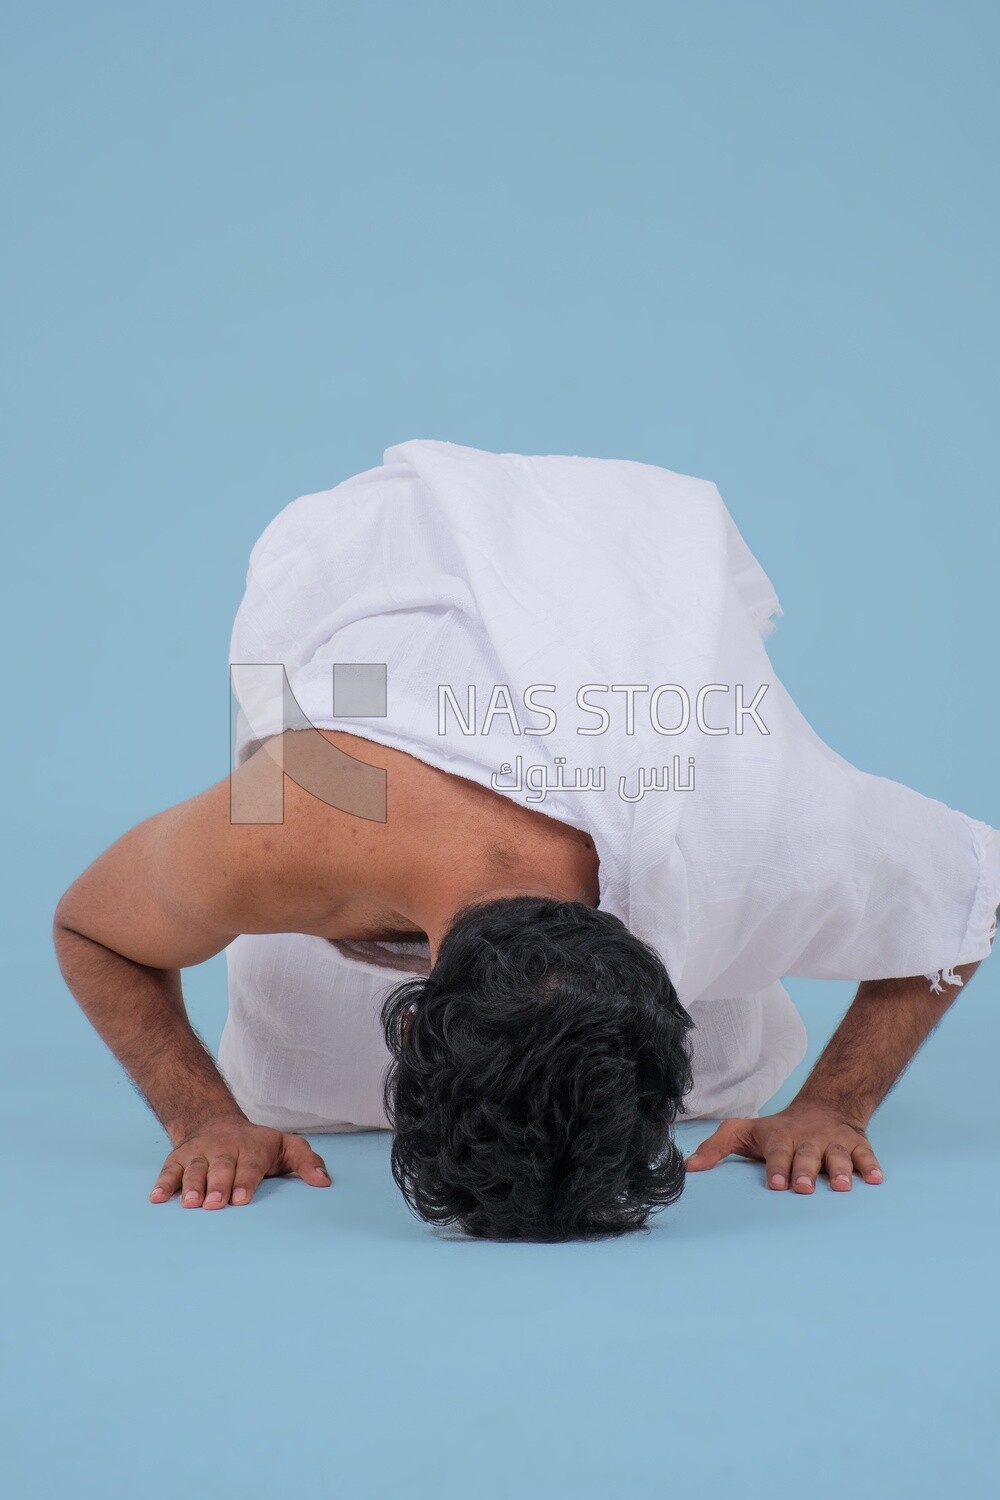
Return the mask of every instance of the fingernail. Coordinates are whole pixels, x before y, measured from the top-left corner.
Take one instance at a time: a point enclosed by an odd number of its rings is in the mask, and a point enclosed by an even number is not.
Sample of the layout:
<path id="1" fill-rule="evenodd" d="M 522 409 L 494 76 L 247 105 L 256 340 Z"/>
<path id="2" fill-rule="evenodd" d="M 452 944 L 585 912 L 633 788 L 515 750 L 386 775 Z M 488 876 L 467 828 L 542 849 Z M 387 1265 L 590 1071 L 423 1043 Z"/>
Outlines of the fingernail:
<path id="1" fill-rule="evenodd" d="M 150 1195 L 151 1198 L 158 1198 L 163 1197 L 165 1190 L 162 1188 L 158 1187 L 153 1189 Z"/>
<path id="2" fill-rule="evenodd" d="M 245 1201 L 247 1196 L 247 1190 L 242 1187 L 238 1187 L 233 1190 L 232 1199 L 232 1203 L 241 1203 Z"/>
<path id="3" fill-rule="evenodd" d="M 806 1176 L 800 1176 L 795 1179 L 796 1186 L 811 1188 L 812 1184 L 811 1179 Z"/>
<path id="4" fill-rule="evenodd" d="M 842 1187 L 849 1187 L 851 1183 L 851 1179 L 843 1174 L 837 1174 L 832 1180 L 834 1184 L 838 1184 Z"/>
<path id="5" fill-rule="evenodd" d="M 223 1199 L 223 1194 L 219 1190 L 214 1190 L 206 1197 L 205 1202 L 206 1206 L 222 1204 Z"/>
<path id="6" fill-rule="evenodd" d="M 184 1201 L 185 1205 L 191 1205 L 196 1204 L 199 1200 L 199 1193 L 195 1190 L 190 1190 L 184 1194 Z"/>
<path id="7" fill-rule="evenodd" d="M 771 1186 L 774 1188 L 784 1189 L 787 1185 L 785 1176 L 781 1174 L 774 1174 L 771 1179 Z"/>
<path id="8" fill-rule="evenodd" d="M 880 1169 L 872 1169 L 867 1175 L 867 1181 L 874 1183 L 880 1183 L 883 1179 L 883 1175 Z"/>
<path id="9" fill-rule="evenodd" d="M 316 1168 L 316 1174 L 321 1177 L 328 1181 L 330 1180 L 329 1175 L 324 1168 Z"/>

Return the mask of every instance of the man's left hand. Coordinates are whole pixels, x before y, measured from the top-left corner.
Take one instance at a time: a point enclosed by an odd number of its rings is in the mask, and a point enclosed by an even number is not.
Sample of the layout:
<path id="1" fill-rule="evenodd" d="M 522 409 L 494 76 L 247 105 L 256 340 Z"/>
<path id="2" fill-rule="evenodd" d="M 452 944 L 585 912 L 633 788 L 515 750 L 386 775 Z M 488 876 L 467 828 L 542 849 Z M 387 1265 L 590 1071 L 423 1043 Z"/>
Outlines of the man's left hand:
<path id="1" fill-rule="evenodd" d="M 836 1110 L 817 1103 L 793 1103 L 777 1114 L 756 1118 L 728 1119 L 687 1158 L 687 1171 L 708 1170 L 732 1154 L 765 1162 L 767 1187 L 777 1190 L 789 1189 L 804 1195 L 814 1193 L 817 1176 L 825 1172 L 834 1191 L 850 1191 L 856 1172 L 869 1184 L 881 1184 L 883 1172 L 863 1130 L 847 1120 Z"/>

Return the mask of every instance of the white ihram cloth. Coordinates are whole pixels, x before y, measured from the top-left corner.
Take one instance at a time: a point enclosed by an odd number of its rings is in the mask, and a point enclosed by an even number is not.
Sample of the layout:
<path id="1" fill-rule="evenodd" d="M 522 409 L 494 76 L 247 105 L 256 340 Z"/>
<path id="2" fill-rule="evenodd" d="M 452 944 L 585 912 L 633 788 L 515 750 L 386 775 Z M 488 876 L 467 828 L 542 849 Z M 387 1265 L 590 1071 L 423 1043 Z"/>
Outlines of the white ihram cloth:
<path id="1" fill-rule="evenodd" d="M 387 449 L 381 466 L 286 506 L 256 542 L 232 639 L 233 664 L 283 663 L 295 698 L 309 721 L 391 746 L 589 832 L 600 859 L 601 904 L 657 949 L 696 1024 L 693 1117 L 755 1113 L 804 1055 L 806 1032 L 780 981 L 786 976 L 860 980 L 950 971 L 988 955 L 1000 896 L 1000 854 L 989 826 L 885 778 L 860 772 L 818 739 L 774 674 L 762 641 L 780 607 L 771 583 L 745 544 L 713 483 L 640 463 L 559 456 L 498 455 L 441 442 L 413 441 Z M 240 937 L 229 947 L 230 1009 L 219 1058 L 235 1094 L 254 1119 L 294 1129 L 384 1127 L 380 1088 L 387 1058 L 377 1021 L 381 999 L 404 975 L 344 956 L 323 938 L 279 934 Z M 333 663 L 386 663 L 389 700 L 385 717 L 336 718 L 332 700 Z M 704 723 L 729 733 L 708 734 L 692 719 L 685 731 L 667 737 L 650 722 L 650 691 L 664 684 L 680 684 L 694 705 L 699 687 L 721 685 L 705 702 Z M 280 709 L 247 686 L 241 693 L 235 759 L 283 728 Z M 618 786 L 635 795 L 639 770 L 686 765 L 695 757 L 695 790 L 650 790 L 638 801 L 624 801 Z M 577 705 L 577 691 L 587 685 L 643 685 L 628 727 L 625 692 L 589 692 L 612 716 L 605 733 L 585 735 L 599 717 Z M 469 685 L 477 688 L 474 733 L 451 711 L 439 731 L 439 688 L 447 683 L 465 710 Z M 520 756 L 557 788 L 543 795 L 499 772 Z M 540 683 L 554 689 L 535 697 L 556 713 L 555 727 L 523 705 L 524 690 Z M 500 711 L 485 725 L 486 708 L 497 684 L 508 687 L 517 722 Z M 734 733 L 736 684 L 757 707 L 767 735 L 748 716 Z M 681 699 L 668 692 L 657 708 L 661 730 L 680 723 Z M 604 768 L 605 791 L 574 789 L 571 778 Z"/>

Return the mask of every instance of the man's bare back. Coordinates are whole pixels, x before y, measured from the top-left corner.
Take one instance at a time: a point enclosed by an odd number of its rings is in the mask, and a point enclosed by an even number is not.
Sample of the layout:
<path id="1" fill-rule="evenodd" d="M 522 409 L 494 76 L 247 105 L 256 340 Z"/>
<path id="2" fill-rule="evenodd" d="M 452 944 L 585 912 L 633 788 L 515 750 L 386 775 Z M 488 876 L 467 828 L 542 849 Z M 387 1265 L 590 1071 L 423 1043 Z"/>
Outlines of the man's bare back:
<path id="1" fill-rule="evenodd" d="M 485 879 L 493 889 L 564 891 L 595 906 L 599 903 L 598 857 L 590 835 L 468 780 L 445 772 L 406 753 L 341 731 L 317 730 L 318 734 L 353 758 L 386 771 L 386 822 L 363 821 L 332 806 L 323 815 L 323 843 L 298 832 L 291 843 L 304 890 L 335 872 L 340 887 L 326 922 L 313 928 L 317 935 L 351 941 L 391 940 L 426 935 L 434 948 L 440 915 L 447 922 L 455 911 L 454 902 L 476 892 Z M 291 817 L 302 811 L 300 827 L 315 818 L 315 800 L 296 786 Z"/>

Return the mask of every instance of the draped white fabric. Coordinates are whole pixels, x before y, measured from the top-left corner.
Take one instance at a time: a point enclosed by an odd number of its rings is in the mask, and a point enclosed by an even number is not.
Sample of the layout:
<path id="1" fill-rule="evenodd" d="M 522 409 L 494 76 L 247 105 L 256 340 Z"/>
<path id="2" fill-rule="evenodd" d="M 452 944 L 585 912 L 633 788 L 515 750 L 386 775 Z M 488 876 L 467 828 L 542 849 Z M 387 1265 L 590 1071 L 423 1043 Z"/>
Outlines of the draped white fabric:
<path id="1" fill-rule="evenodd" d="M 769 580 L 745 544 L 713 483 L 626 461 L 492 454 L 445 443 L 415 441 L 387 449 L 382 466 L 286 506 L 256 543 L 232 640 L 233 664 L 281 663 L 307 720 L 392 746 L 590 832 L 600 857 L 601 904 L 658 949 L 697 1024 L 695 1114 L 754 1113 L 803 1055 L 805 1032 L 779 981 L 789 975 L 857 980 L 944 971 L 987 955 L 1000 893 L 1000 856 L 988 825 L 843 760 L 812 731 L 775 675 L 762 641 L 780 607 Z M 274 935 L 240 939 L 230 948 L 230 1010 L 222 1062 L 259 1119 L 287 1111 L 290 1129 L 383 1124 L 379 1091 L 386 1055 L 376 1031 L 378 1002 L 399 976 L 345 959 L 319 938 Z M 387 714 L 346 719 L 333 714 L 332 668 L 335 663 L 386 663 Z M 237 759 L 284 726 L 280 706 L 247 690 L 239 723 Z"/>

